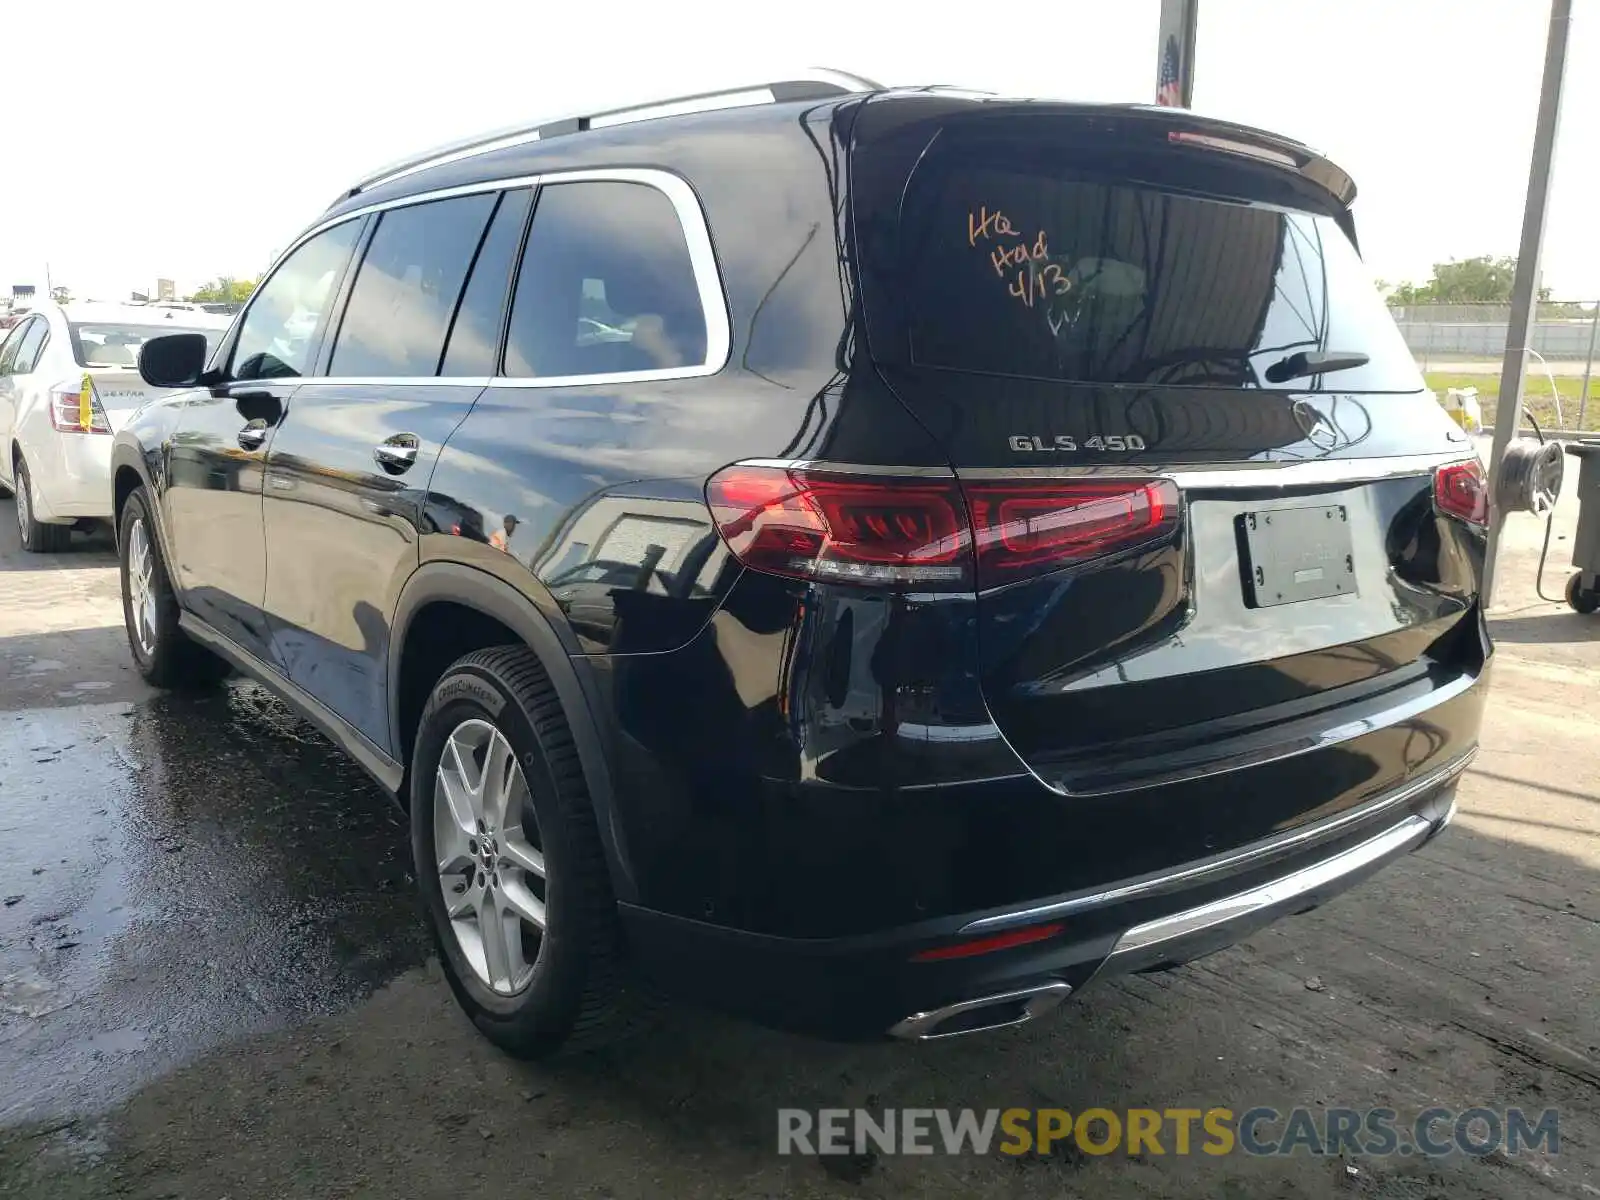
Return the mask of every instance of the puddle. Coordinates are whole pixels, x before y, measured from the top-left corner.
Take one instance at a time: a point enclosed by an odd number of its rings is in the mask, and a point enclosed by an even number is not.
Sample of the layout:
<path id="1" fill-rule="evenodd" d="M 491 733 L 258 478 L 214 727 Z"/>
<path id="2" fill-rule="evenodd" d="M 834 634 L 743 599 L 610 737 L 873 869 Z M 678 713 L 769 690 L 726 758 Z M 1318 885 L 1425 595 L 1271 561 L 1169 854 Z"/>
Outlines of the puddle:
<path id="1" fill-rule="evenodd" d="M 221 1043 L 355 1005 L 379 985 L 426 957 L 425 937 L 413 901 L 403 815 L 354 766 L 255 684 L 238 681 L 201 698 L 165 695 L 134 703 L 76 705 L 14 712 L 0 722 L 0 1125 L 100 1111 L 149 1079 Z"/>

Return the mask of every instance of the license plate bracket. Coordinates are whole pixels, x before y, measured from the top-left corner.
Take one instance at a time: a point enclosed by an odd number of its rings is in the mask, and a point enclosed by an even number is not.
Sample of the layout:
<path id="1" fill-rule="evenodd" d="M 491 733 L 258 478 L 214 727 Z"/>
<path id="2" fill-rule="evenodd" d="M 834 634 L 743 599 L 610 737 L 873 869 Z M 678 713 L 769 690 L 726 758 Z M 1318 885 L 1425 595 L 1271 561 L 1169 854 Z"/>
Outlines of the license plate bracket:
<path id="1" fill-rule="evenodd" d="M 1349 512 L 1345 505 L 1291 507 L 1248 511 L 1237 517 L 1246 603 L 1251 607 L 1262 608 L 1357 593 Z"/>

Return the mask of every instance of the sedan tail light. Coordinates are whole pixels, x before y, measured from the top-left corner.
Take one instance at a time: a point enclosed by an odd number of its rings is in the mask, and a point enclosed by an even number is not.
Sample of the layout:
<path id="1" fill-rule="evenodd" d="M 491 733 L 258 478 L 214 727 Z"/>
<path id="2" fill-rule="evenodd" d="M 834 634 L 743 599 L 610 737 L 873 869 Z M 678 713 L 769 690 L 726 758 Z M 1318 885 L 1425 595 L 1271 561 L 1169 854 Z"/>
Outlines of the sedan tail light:
<path id="1" fill-rule="evenodd" d="M 1487 526 L 1489 511 L 1489 491 L 1487 477 L 1480 461 L 1476 458 L 1441 466 L 1435 471 L 1434 482 L 1435 505 L 1439 511 L 1477 526 Z"/>
<path id="2" fill-rule="evenodd" d="M 707 481 L 707 500 L 721 534 L 734 556 L 747 567 L 780 576 L 951 591 L 990 588 L 1164 538 L 1175 530 L 1182 514 L 1178 487 L 1168 480 L 1071 481 L 1051 480 L 959 483 L 953 478 L 847 474 L 788 467 L 741 464 L 724 469 Z"/>
<path id="3" fill-rule="evenodd" d="M 97 397 L 91 376 L 85 374 L 80 384 L 75 388 L 68 383 L 49 390 L 49 415 L 52 426 L 58 431 L 72 433 L 97 433 L 108 434 L 112 432 L 107 416 Z"/>

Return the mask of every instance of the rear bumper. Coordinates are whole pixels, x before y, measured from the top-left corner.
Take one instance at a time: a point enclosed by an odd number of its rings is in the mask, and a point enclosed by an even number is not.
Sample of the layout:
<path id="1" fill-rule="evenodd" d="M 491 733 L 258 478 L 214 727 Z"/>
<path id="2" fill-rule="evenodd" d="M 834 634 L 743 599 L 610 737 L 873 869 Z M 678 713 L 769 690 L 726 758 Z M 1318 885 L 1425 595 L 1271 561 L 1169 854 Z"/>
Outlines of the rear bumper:
<path id="1" fill-rule="evenodd" d="M 795 939 L 748 933 L 625 905 L 621 910 L 635 961 L 645 975 L 670 992 L 770 1025 L 838 1039 L 939 1037 L 1019 1023 L 1039 1015 L 1097 977 L 1174 966 L 1222 948 L 1280 918 L 1312 909 L 1423 844 L 1453 817 L 1456 783 L 1474 753 L 1470 751 L 1348 813 L 1182 868 L 1028 906 L 956 916 L 867 936 L 835 939 Z M 917 953 L 1011 930 L 1035 930 L 1053 928 L 1043 940 L 962 958 L 914 962 Z"/>
<path id="2" fill-rule="evenodd" d="M 1437 834 L 1454 817 L 1454 799 L 1440 815 L 1411 814 L 1381 833 L 1336 854 L 1268 882 L 1225 897 L 1140 924 L 1121 934 L 1100 969 L 1111 974 L 1131 973 L 1190 960 L 1213 952 L 1280 918 L 1309 910 L 1366 878 L 1391 861 L 1412 851 Z"/>
<path id="3" fill-rule="evenodd" d="M 30 441 L 24 448 L 33 482 L 33 501 L 36 518 L 46 522 L 64 522 L 79 519 L 108 519 L 112 515 L 111 458 L 112 437 L 101 434 L 59 433 L 51 429 L 34 444 Z"/>

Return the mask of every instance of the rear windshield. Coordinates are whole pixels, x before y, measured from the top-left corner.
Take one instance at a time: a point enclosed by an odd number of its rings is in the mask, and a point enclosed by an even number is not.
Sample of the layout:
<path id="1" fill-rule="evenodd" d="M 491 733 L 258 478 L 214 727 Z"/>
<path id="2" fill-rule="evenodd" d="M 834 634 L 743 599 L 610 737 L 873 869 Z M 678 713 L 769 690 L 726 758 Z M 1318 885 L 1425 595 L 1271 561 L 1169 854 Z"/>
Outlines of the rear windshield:
<path id="1" fill-rule="evenodd" d="M 911 176 L 900 213 L 898 270 L 912 362 L 922 366 L 1094 384 L 1154 384 L 1344 392 L 1417 390 L 1424 386 L 1408 350 L 1346 233 L 1328 216 L 1081 172 L 1049 155 L 939 154 L 937 145 Z M 1365 365 L 1271 382 L 1267 368 L 1297 353 L 1368 357 Z"/>
<path id="2" fill-rule="evenodd" d="M 201 333 L 207 340 L 208 353 L 214 349 L 224 331 L 213 329 L 192 329 L 172 324 L 140 325 L 113 323 L 74 323 L 70 327 L 78 365 L 85 367 L 118 367 L 133 369 L 137 368 L 139 348 L 149 339 L 175 333 Z"/>

